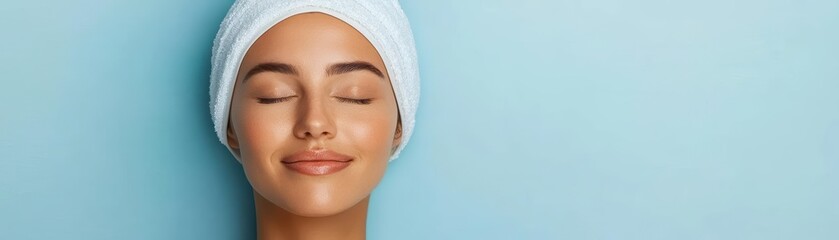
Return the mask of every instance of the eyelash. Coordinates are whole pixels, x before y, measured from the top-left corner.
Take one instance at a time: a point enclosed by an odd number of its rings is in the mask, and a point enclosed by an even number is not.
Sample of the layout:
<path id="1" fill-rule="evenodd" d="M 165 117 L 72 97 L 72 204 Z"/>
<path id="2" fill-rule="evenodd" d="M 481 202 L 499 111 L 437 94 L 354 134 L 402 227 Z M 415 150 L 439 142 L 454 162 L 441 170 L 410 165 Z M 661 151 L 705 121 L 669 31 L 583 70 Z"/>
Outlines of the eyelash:
<path id="1" fill-rule="evenodd" d="M 258 98 L 258 102 L 262 104 L 270 104 L 288 101 L 289 100 L 295 96 L 288 96 L 290 97 L 276 98 Z M 339 102 L 347 102 L 356 104 L 365 105 L 370 104 L 370 103 L 372 99 L 360 99 L 344 98 L 338 97 Z"/>
<path id="2" fill-rule="evenodd" d="M 339 96 L 338 100 L 342 102 L 349 102 L 351 103 L 365 105 L 370 104 L 370 101 L 373 99 L 360 99 L 344 98 L 340 98 Z"/>
<path id="3" fill-rule="evenodd" d="M 288 96 L 290 97 L 274 98 L 258 98 L 258 102 L 262 104 L 270 104 L 288 101 L 289 100 L 295 96 Z"/>

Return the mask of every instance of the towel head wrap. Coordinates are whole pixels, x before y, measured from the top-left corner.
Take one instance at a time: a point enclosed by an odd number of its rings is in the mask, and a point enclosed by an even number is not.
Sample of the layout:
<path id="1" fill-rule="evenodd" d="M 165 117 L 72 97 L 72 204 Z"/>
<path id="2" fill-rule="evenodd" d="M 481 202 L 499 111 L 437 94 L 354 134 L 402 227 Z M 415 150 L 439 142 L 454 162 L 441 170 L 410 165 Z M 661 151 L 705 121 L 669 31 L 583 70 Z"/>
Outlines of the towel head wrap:
<path id="1" fill-rule="evenodd" d="M 221 24 L 213 44 L 211 60 L 212 64 L 210 80 L 210 108 L 216 134 L 221 143 L 227 147 L 241 164 L 241 161 L 228 144 L 226 135 L 232 94 L 241 62 L 250 46 L 266 31 L 280 21 L 297 14 L 309 12 L 318 12 L 327 14 L 337 18 L 352 26 L 366 37 L 378 51 L 386 67 L 396 99 L 402 123 L 402 142 L 387 161 L 391 161 L 397 158 L 411 136 L 420 94 L 420 84 L 415 44 L 408 20 L 397 0 L 237 0 L 232 6 Z"/>

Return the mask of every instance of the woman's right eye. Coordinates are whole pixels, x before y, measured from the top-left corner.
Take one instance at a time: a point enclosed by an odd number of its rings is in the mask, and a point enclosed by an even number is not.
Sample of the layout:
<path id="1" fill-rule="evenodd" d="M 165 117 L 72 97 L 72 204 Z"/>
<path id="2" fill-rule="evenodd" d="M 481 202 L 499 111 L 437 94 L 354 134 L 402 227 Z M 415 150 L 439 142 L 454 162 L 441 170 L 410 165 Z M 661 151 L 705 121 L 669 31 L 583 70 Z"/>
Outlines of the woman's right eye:
<path id="1" fill-rule="evenodd" d="M 264 104 L 270 104 L 288 101 L 289 100 L 295 96 L 287 96 L 289 97 L 275 98 L 257 98 L 259 103 Z"/>

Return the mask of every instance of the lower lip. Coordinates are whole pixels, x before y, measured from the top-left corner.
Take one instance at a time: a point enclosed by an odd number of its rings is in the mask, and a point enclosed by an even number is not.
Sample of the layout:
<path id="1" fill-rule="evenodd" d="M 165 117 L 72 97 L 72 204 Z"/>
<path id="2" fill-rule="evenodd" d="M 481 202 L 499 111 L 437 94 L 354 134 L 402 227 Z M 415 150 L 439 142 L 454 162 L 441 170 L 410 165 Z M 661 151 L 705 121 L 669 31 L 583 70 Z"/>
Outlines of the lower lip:
<path id="1" fill-rule="evenodd" d="M 303 174 L 317 176 L 322 175 L 326 175 L 334 173 L 340 171 L 349 166 L 351 161 L 341 162 L 343 161 L 298 161 L 300 162 L 287 163 L 283 163 L 284 166 L 292 170 Z"/>

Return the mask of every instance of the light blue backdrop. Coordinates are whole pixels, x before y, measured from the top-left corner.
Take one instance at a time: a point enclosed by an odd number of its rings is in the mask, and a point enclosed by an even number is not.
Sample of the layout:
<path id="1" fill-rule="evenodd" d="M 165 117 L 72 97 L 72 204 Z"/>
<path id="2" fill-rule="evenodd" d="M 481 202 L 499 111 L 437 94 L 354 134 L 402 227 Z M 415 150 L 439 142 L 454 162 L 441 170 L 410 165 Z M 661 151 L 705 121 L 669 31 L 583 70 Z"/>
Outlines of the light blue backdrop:
<path id="1" fill-rule="evenodd" d="M 416 133 L 400 159 L 393 162 L 372 200 L 368 232 L 369 239 L 839 239 L 839 1 L 681 1 L 643 0 L 511 1 L 401 1 L 414 29 L 420 55 L 422 93 Z M 177 0 L 111 1 L 76 0 L 72 1 L 7 1 L 0 5 L 0 167 L 0 239 L 242 239 L 255 237 L 251 191 L 238 164 L 214 136 L 207 107 L 210 47 L 217 28 L 232 1 L 195 1 Z"/>

